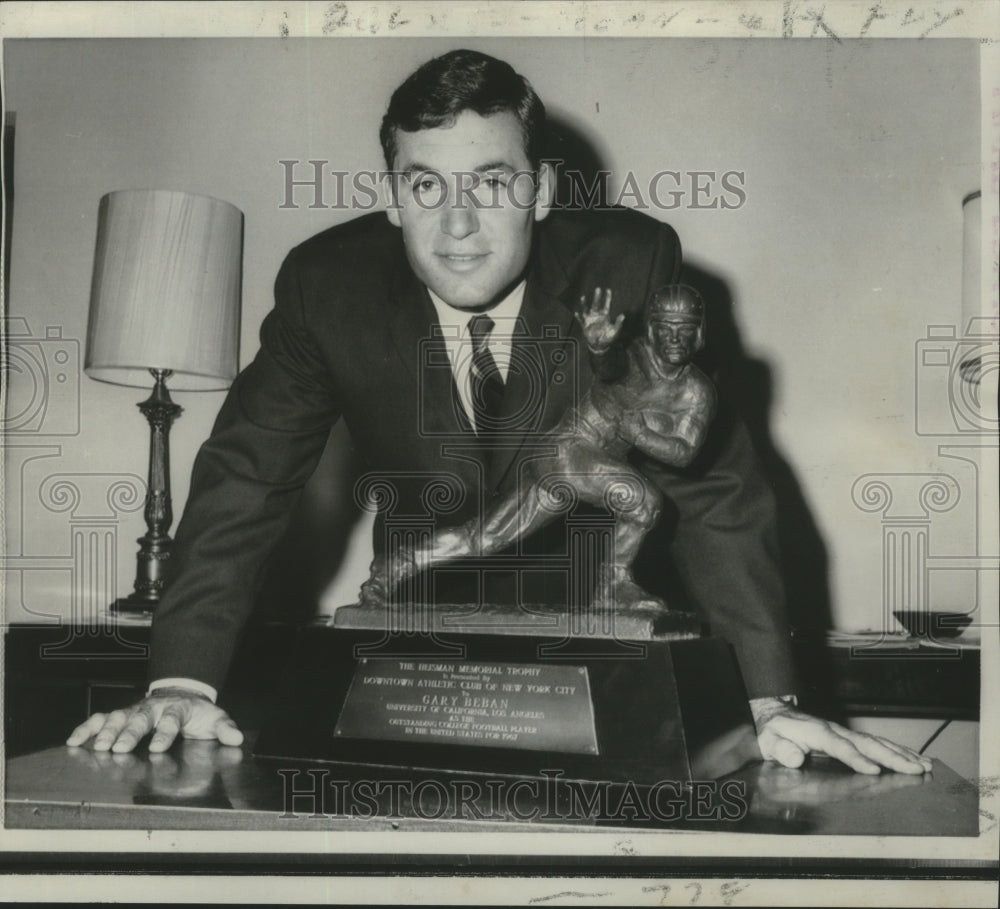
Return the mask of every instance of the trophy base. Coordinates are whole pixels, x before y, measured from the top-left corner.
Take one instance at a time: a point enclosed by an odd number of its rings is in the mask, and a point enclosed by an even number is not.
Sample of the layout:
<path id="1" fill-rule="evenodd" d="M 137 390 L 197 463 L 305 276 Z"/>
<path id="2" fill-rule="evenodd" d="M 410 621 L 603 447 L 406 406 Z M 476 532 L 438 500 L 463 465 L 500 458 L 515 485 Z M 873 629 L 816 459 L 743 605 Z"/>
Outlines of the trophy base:
<path id="1" fill-rule="evenodd" d="M 696 639 L 702 636 L 701 620 L 689 613 L 671 610 L 625 610 L 585 609 L 535 605 L 459 604 L 438 603 L 431 605 L 403 604 L 382 609 L 357 604 L 340 607 L 334 615 L 333 627 L 345 630 L 467 635 L 480 634 L 611 639 L 636 641 Z"/>
<path id="2" fill-rule="evenodd" d="M 300 629 L 283 708 L 263 730 L 254 749 L 259 757 L 330 762 L 364 767 L 541 778 L 555 768 L 565 779 L 651 786 L 665 780 L 682 783 L 717 779 L 760 757 L 746 693 L 731 647 L 720 639 L 660 640 L 593 639 L 555 635 L 491 633 L 388 633 L 383 614 L 381 627 L 359 630 L 315 624 Z"/>

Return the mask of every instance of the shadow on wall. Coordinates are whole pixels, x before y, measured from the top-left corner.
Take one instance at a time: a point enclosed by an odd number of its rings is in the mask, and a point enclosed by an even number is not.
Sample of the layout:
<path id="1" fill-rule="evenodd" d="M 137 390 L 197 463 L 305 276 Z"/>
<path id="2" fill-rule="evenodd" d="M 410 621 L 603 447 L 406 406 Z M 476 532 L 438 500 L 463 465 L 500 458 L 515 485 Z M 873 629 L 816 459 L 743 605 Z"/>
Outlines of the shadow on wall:
<path id="1" fill-rule="evenodd" d="M 550 114 L 548 119 L 549 135 L 543 158 L 553 164 L 556 175 L 555 204 L 570 206 L 585 204 L 591 207 L 604 207 L 608 205 L 608 170 L 590 139 L 567 120 Z"/>
<path id="2" fill-rule="evenodd" d="M 787 597 L 789 622 L 799 643 L 795 651 L 802 704 L 829 715 L 832 708 L 829 690 L 833 671 L 825 649 L 825 632 L 832 626 L 827 549 L 793 470 L 776 446 L 769 426 L 773 395 L 772 370 L 767 362 L 746 356 L 733 315 L 733 296 L 726 282 L 698 266 L 685 264 L 681 280 L 696 288 L 706 302 L 708 344 L 702 359 L 703 368 L 712 375 L 720 392 L 745 422 L 766 478 L 773 491 L 777 508 L 777 533 Z"/>

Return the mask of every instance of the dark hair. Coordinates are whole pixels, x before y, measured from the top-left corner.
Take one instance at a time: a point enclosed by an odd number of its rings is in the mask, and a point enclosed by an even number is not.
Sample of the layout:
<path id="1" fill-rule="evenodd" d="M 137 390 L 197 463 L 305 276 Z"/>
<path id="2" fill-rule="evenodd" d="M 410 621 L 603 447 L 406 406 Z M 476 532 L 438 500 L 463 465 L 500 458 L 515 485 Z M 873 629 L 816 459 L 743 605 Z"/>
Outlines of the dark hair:
<path id="1" fill-rule="evenodd" d="M 450 125 L 460 113 L 469 109 L 482 117 L 508 110 L 516 116 L 521 127 L 526 152 L 533 165 L 539 165 L 545 122 L 545 107 L 528 81 L 505 62 L 482 53 L 468 50 L 456 50 L 426 62 L 407 78 L 392 95 L 380 129 L 380 139 L 387 166 L 393 168 L 396 149 L 396 130 L 410 132 Z"/>

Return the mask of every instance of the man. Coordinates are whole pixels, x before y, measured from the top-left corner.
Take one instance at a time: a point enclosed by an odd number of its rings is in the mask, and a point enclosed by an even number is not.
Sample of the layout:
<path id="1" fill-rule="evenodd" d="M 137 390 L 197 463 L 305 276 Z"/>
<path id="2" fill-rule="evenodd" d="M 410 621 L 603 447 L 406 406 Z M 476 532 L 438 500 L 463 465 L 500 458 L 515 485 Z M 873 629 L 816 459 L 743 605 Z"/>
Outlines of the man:
<path id="1" fill-rule="evenodd" d="M 578 335 L 570 302 L 594 287 L 610 288 L 630 319 L 656 287 L 676 282 L 680 266 L 679 242 L 671 228 L 636 212 L 552 212 L 554 174 L 540 159 L 545 108 L 527 82 L 505 63 L 479 53 L 455 50 L 422 66 L 394 92 L 380 134 L 391 178 L 385 182 L 387 214 L 374 213 L 317 235 L 289 253 L 275 284 L 276 305 L 261 327 L 261 351 L 234 383 L 194 467 L 188 503 L 174 543 L 174 570 L 154 618 L 149 693 L 131 709 L 93 717 L 72 732 L 67 744 L 80 745 L 93 735 L 95 749 L 128 752 L 150 731 L 150 751 L 165 751 L 178 734 L 239 745 L 243 734 L 214 702 L 247 615 L 260 566 L 319 457 L 332 424 L 343 416 L 369 469 L 399 477 L 396 494 L 402 506 L 420 501 L 419 478 L 447 471 L 484 501 L 503 495 L 516 480 L 520 449 L 530 450 L 534 433 L 553 427 L 573 400 L 574 383 L 557 379 Z M 743 428 L 721 404 L 699 463 L 688 472 L 643 468 L 679 514 L 670 556 L 718 635 L 733 644 L 751 696 L 763 756 L 797 767 L 809 751 L 825 751 L 861 772 L 874 773 L 881 767 L 918 774 L 931 766 L 912 751 L 796 712 L 775 550 L 773 504 Z M 502 442 L 493 445 L 476 435 L 476 404 L 463 399 L 465 361 L 454 353 L 456 337 L 469 335 L 472 319 L 486 311 L 507 333 L 487 341 L 529 353 L 530 368 L 511 370 L 503 397 L 511 418 Z M 463 439 L 470 456 L 444 459 L 443 439 Z M 484 502 L 472 495 L 451 521 L 469 518 Z M 446 353 L 453 370 L 425 369 L 426 361 Z M 581 389 L 591 378 L 586 362 L 578 363 Z M 705 564 L 728 566 L 725 572 L 701 570 Z"/>

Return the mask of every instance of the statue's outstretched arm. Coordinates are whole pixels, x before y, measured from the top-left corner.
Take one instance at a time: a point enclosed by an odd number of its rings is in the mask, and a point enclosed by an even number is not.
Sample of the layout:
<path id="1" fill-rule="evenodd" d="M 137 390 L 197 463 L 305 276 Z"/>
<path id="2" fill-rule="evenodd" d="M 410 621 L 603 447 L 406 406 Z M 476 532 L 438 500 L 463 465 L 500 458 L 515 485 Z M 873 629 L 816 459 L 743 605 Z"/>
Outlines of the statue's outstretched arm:
<path id="1" fill-rule="evenodd" d="M 589 303 L 586 294 L 580 296 L 575 315 L 582 329 L 585 342 L 589 352 L 592 371 L 601 382 L 612 382 L 622 377 L 627 369 L 627 354 L 621 340 L 621 334 L 625 319 L 624 312 L 612 320 L 610 313 L 613 294 L 610 289 L 595 288 Z"/>

